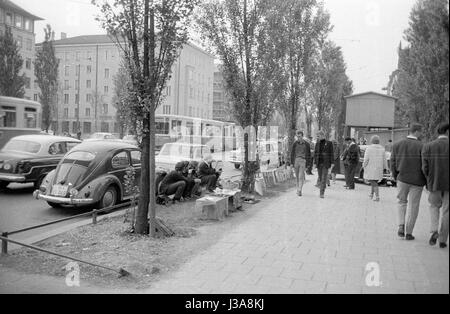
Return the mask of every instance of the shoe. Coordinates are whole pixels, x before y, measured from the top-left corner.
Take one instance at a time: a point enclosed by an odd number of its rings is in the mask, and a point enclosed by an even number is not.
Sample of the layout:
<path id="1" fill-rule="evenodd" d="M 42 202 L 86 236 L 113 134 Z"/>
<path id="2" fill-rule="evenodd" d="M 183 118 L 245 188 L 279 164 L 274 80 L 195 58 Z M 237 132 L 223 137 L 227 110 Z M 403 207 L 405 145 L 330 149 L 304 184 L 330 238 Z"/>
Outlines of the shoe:
<path id="1" fill-rule="evenodd" d="M 436 245 L 439 235 L 438 232 L 434 231 L 436 232 L 433 232 L 429 241 L 429 245 L 432 246 Z"/>
<path id="2" fill-rule="evenodd" d="M 439 247 L 442 249 L 446 248 L 447 246 L 447 244 L 445 243 L 439 243 Z"/>
<path id="3" fill-rule="evenodd" d="M 414 236 L 410 234 L 406 234 L 405 240 L 410 241 L 415 240 L 415 237 Z"/>
<path id="4" fill-rule="evenodd" d="M 321 199 L 324 199 L 324 195 L 322 193 L 320 196 Z"/>
<path id="5" fill-rule="evenodd" d="M 404 225 L 400 225 L 399 227 L 398 234 L 399 237 L 405 237 L 405 234 Z"/>
<path id="6" fill-rule="evenodd" d="M 302 191 L 298 191 L 297 194 L 300 198 L 302 195 Z"/>
<path id="7" fill-rule="evenodd" d="M 372 200 L 375 202 L 379 202 L 380 200 L 380 198 L 378 197 L 374 197 L 376 198 Z"/>
<path id="8" fill-rule="evenodd" d="M 369 199 L 373 199 L 373 194 L 369 194 Z"/>

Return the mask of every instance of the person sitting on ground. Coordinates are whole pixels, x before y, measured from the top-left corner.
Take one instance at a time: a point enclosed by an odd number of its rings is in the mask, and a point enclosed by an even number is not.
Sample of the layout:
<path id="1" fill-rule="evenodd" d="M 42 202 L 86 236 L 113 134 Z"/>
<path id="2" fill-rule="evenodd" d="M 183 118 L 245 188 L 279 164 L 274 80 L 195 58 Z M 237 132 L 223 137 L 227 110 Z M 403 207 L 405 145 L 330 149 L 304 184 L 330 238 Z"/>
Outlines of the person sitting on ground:
<path id="1" fill-rule="evenodd" d="M 185 194 L 187 198 L 197 197 L 201 196 L 200 183 L 201 185 L 201 179 L 198 178 L 197 170 L 198 168 L 198 162 L 194 161 L 190 161 L 192 162 L 187 162 L 185 173 L 185 177 L 186 177 L 188 181 L 188 185 L 186 187 Z"/>
<path id="2" fill-rule="evenodd" d="M 183 175 L 183 167 L 177 163 L 175 170 L 166 175 L 160 184 L 160 190 L 159 188 L 160 193 L 166 196 L 174 195 L 173 203 L 180 201 L 184 193 L 187 183 L 187 179 Z"/>
<path id="3" fill-rule="evenodd" d="M 206 186 L 208 192 L 214 192 L 217 186 L 217 182 L 221 174 L 221 171 L 216 171 L 216 169 L 212 167 L 211 163 L 213 159 L 211 155 L 209 154 L 204 157 L 204 158 L 202 162 L 200 163 L 199 168 L 199 177 L 201 180 L 201 184 Z"/>

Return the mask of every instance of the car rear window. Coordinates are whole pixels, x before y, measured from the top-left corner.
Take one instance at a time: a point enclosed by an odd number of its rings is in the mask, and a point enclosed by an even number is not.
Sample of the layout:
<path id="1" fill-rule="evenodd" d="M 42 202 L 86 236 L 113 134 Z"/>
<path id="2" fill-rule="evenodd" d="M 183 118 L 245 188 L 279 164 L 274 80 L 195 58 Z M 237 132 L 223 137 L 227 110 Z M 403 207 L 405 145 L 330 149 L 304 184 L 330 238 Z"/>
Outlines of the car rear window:
<path id="1" fill-rule="evenodd" d="M 91 161 L 95 159 L 95 154 L 94 154 L 90 152 L 80 151 L 76 151 L 68 154 L 65 158 L 66 159 L 83 161 L 87 162 Z"/>
<path id="2" fill-rule="evenodd" d="M 3 150 L 8 151 L 16 151 L 20 152 L 33 153 L 35 154 L 39 152 L 41 148 L 41 144 L 37 142 L 22 140 L 11 140 L 4 146 Z"/>

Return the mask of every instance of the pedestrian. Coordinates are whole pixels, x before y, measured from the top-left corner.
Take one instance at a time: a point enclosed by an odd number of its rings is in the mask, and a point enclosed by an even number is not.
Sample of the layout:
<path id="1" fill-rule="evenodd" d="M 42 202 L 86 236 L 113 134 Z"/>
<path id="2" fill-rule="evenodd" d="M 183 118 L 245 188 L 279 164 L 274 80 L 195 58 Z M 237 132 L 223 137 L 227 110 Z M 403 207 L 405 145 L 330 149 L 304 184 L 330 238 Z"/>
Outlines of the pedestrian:
<path id="1" fill-rule="evenodd" d="M 326 187 L 329 170 L 334 164 L 334 160 L 333 145 L 330 141 L 326 140 L 324 131 L 319 130 L 317 134 L 318 141 L 315 146 L 314 161 L 317 168 L 320 182 L 320 198 L 324 198 L 325 191 Z"/>
<path id="2" fill-rule="evenodd" d="M 370 140 L 371 145 L 366 148 L 365 152 L 363 165 L 364 171 L 364 178 L 370 182 L 371 186 L 371 193 L 369 194 L 369 198 L 375 201 L 380 201 L 379 190 L 378 182 L 383 179 L 384 170 L 388 168 L 385 149 L 381 144 L 380 146 L 380 140 L 379 136 L 375 135 Z"/>
<path id="3" fill-rule="evenodd" d="M 337 140 L 336 139 L 332 141 L 333 145 L 334 160 L 334 164 L 331 170 L 331 176 L 333 184 L 336 183 L 336 175 L 340 173 L 340 153 L 339 144 Z"/>
<path id="4" fill-rule="evenodd" d="M 204 157 L 204 158 L 202 162 L 200 163 L 198 176 L 201 180 L 201 184 L 206 186 L 207 190 L 209 193 L 213 193 L 217 186 L 217 182 L 221 174 L 221 170 L 217 171 L 214 167 L 213 169 L 212 164 L 213 157 L 209 154 Z"/>
<path id="5" fill-rule="evenodd" d="M 421 141 L 422 129 L 422 125 L 415 123 L 410 126 L 410 134 L 404 139 L 398 142 L 394 143 L 391 158 L 391 170 L 393 177 L 397 182 L 398 197 L 398 221 L 399 227 L 398 232 L 398 236 L 403 237 L 407 240 L 414 240 L 413 231 L 418 215 L 421 196 L 424 187 L 426 183 L 425 177 L 422 171 L 422 154 L 423 144 Z"/>
<path id="6" fill-rule="evenodd" d="M 302 191 L 305 180 L 305 173 L 308 160 L 310 160 L 311 156 L 309 143 L 304 139 L 304 135 L 303 131 L 297 131 L 297 140 L 293 144 L 291 151 L 291 164 L 294 168 L 296 179 L 297 195 L 302 197 Z"/>
<path id="7" fill-rule="evenodd" d="M 429 197 L 431 225 L 431 237 L 429 241 L 429 245 L 435 245 L 438 239 L 440 248 L 447 248 L 447 239 L 449 232 L 449 136 L 449 123 L 443 123 L 438 126 L 438 139 L 424 146 L 422 153 L 422 169 L 427 181 L 427 189 L 429 192 Z M 441 216 L 441 220 L 439 225 L 439 216 Z"/>
<path id="8" fill-rule="evenodd" d="M 311 157 L 307 161 L 307 165 L 306 174 L 309 175 L 313 175 L 312 169 L 313 171 L 313 167 L 314 161 L 313 163 L 314 149 L 315 149 L 313 139 L 310 135 L 307 140 L 310 146 L 310 155 Z"/>
<path id="9" fill-rule="evenodd" d="M 355 175 L 356 171 L 359 161 L 359 148 L 354 139 L 347 137 L 345 140 L 348 148 L 344 151 L 343 157 L 345 168 L 345 175 L 346 183 L 345 188 L 351 190 L 355 190 Z"/>

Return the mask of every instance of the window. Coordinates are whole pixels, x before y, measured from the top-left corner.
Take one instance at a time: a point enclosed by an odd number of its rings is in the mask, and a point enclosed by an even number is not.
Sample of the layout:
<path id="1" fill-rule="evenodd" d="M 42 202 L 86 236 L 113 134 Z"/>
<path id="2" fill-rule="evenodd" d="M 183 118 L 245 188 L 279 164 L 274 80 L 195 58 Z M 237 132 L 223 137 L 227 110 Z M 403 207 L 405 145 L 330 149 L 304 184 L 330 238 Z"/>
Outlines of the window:
<path id="1" fill-rule="evenodd" d="M 66 80 L 64 82 L 64 89 L 67 90 L 71 87 L 69 87 L 69 82 L 70 81 Z"/>
<path id="2" fill-rule="evenodd" d="M 70 54 L 71 53 L 67 52 L 65 54 L 65 61 L 70 61 Z"/>
<path id="3" fill-rule="evenodd" d="M 30 89 L 31 87 L 31 79 L 29 77 L 25 77 L 25 87 L 26 89 Z"/>
<path id="4" fill-rule="evenodd" d="M 3 21 L 3 16 L 4 12 L 2 8 L 0 8 L 0 23 L 4 22 Z"/>
<path id="5" fill-rule="evenodd" d="M 108 113 L 108 104 L 103 104 L 103 112 L 106 116 Z"/>
<path id="6" fill-rule="evenodd" d="M 0 126 L 5 127 L 16 127 L 16 108 L 12 106 L 2 106 L 1 108 L 3 112 L 2 116 L 1 114 L 0 117 Z"/>
<path id="7" fill-rule="evenodd" d="M 26 50 L 31 51 L 32 49 L 32 40 L 30 39 L 26 39 Z"/>
<path id="8" fill-rule="evenodd" d="M 68 108 L 64 108 L 64 110 L 63 114 L 64 118 L 68 118 L 69 113 L 69 109 Z"/>
<path id="9" fill-rule="evenodd" d="M 6 24 L 11 25 L 13 24 L 13 14 L 9 12 L 7 12 L 6 15 Z"/>
<path id="10" fill-rule="evenodd" d="M 85 115 L 86 117 L 90 117 L 90 108 L 86 108 L 85 111 Z"/>
<path id="11" fill-rule="evenodd" d="M 76 121 L 73 121 L 72 124 L 72 133 L 77 133 L 78 131 L 78 126 Z"/>
<path id="12" fill-rule="evenodd" d="M 91 88 L 91 80 L 87 80 L 86 83 L 86 88 Z"/>
<path id="13" fill-rule="evenodd" d="M 20 47 L 18 48 L 23 48 L 23 38 L 22 36 L 18 36 L 17 39 L 17 45 Z"/>
<path id="14" fill-rule="evenodd" d="M 86 94 L 86 102 L 89 103 L 92 101 L 92 94 Z"/>
<path id="15" fill-rule="evenodd" d="M 91 61 L 92 61 L 92 53 L 93 52 L 89 51 L 87 53 L 87 59 Z"/>
<path id="16" fill-rule="evenodd" d="M 109 132 L 109 126 L 108 122 L 101 122 L 101 132 L 107 132 L 105 133 Z"/>
<path id="17" fill-rule="evenodd" d="M 79 109 L 77 108 L 75 108 L 75 117 L 78 118 L 79 116 Z"/>
<path id="18" fill-rule="evenodd" d="M 69 132 L 69 121 L 63 121 L 62 124 L 62 132 Z"/>
<path id="19" fill-rule="evenodd" d="M 116 154 L 112 159 L 111 162 L 113 168 L 124 168 L 130 166 L 130 162 L 128 154 L 126 151 Z"/>
<path id="20" fill-rule="evenodd" d="M 81 57 L 81 52 L 76 52 L 76 61 L 80 61 Z"/>
<path id="21" fill-rule="evenodd" d="M 69 104 L 69 94 L 64 94 L 64 104 Z"/>
<path id="22" fill-rule="evenodd" d="M 169 114 L 167 115 L 171 114 L 171 106 L 169 105 L 164 105 L 163 108 L 163 114 Z"/>
<path id="23" fill-rule="evenodd" d="M 78 65 L 75 67 L 76 71 L 76 75 L 79 76 L 80 74 L 80 67 L 82 66 Z"/>
<path id="24" fill-rule="evenodd" d="M 66 153 L 67 152 L 66 147 L 66 142 L 61 142 L 59 143 L 54 143 L 51 145 L 50 145 L 48 153 L 51 155 L 61 155 Z"/>
<path id="25" fill-rule="evenodd" d="M 31 32 L 33 31 L 32 28 L 32 24 L 31 20 L 27 19 L 25 19 L 24 26 L 26 30 Z"/>
<path id="26" fill-rule="evenodd" d="M 76 94 L 75 97 L 75 103 L 78 104 L 79 104 L 79 99 L 80 101 L 79 94 Z"/>
<path id="27" fill-rule="evenodd" d="M 38 81 L 36 80 L 34 80 L 34 89 L 38 89 Z"/>
<path id="28" fill-rule="evenodd" d="M 156 125 L 155 123 L 156 129 L 156 134 L 169 134 L 169 123 L 167 122 L 160 121 L 156 121 Z"/>
<path id="29" fill-rule="evenodd" d="M 139 151 L 134 150 L 130 152 L 132 164 L 133 166 L 140 165 L 141 163 L 141 152 Z"/>
<path id="30" fill-rule="evenodd" d="M 24 119 L 26 128 L 36 128 L 37 126 L 37 110 L 34 108 L 25 108 Z"/>
<path id="31" fill-rule="evenodd" d="M 109 90 L 109 86 L 104 86 L 104 94 L 108 94 Z"/>
<path id="32" fill-rule="evenodd" d="M 70 67 L 69 66 L 65 66 L 64 68 L 65 72 L 65 76 L 69 76 L 70 74 Z"/>
<path id="33" fill-rule="evenodd" d="M 90 74 L 92 71 L 92 66 L 90 65 L 88 65 L 86 69 L 87 74 Z"/>
<path id="34" fill-rule="evenodd" d="M 31 69 L 31 59 L 29 58 L 27 58 L 25 63 L 26 65 L 26 69 Z"/>
<path id="35" fill-rule="evenodd" d="M 108 60 L 108 52 L 106 49 L 105 54 L 105 60 Z"/>
<path id="36" fill-rule="evenodd" d="M 21 16 L 16 14 L 15 17 L 15 26 L 18 28 L 23 28 L 23 17 Z"/>
<path id="37" fill-rule="evenodd" d="M 109 68 L 105 69 L 105 78 L 109 78 L 109 69 L 107 69 Z"/>
<path id="38" fill-rule="evenodd" d="M 34 101 L 38 101 L 38 94 L 34 94 Z"/>
<path id="39" fill-rule="evenodd" d="M 79 90 L 80 86 L 80 82 L 81 81 L 77 80 L 75 82 L 75 89 L 78 90 Z"/>

